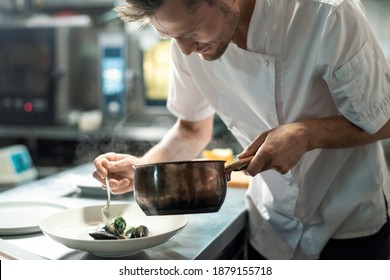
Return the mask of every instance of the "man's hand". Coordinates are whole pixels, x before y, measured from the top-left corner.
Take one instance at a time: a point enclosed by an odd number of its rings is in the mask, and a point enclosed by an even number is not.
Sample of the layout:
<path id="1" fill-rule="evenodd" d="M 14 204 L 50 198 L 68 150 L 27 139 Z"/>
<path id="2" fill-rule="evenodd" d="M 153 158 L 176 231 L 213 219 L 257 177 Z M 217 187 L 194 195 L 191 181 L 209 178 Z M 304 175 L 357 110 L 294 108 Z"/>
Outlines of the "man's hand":
<path id="1" fill-rule="evenodd" d="M 130 155 L 114 153 L 107 153 L 99 156 L 94 160 L 94 164 L 96 169 L 93 173 L 93 177 L 99 181 L 105 186 L 105 178 L 109 175 L 110 182 L 111 192 L 115 194 L 122 194 L 133 190 L 134 172 L 134 165 L 138 165 L 142 163 L 141 159 Z"/>
<path id="2" fill-rule="evenodd" d="M 293 123 L 280 126 L 260 134 L 243 152 L 238 155 L 238 158 L 244 158 L 251 155 L 255 155 L 246 170 L 249 175 L 254 176 L 259 173 L 271 169 L 273 169 L 283 174 L 287 173 L 291 168 L 295 166 L 301 157 L 308 149 L 308 144 L 307 135 L 305 131 L 305 127 L 299 123 Z"/>

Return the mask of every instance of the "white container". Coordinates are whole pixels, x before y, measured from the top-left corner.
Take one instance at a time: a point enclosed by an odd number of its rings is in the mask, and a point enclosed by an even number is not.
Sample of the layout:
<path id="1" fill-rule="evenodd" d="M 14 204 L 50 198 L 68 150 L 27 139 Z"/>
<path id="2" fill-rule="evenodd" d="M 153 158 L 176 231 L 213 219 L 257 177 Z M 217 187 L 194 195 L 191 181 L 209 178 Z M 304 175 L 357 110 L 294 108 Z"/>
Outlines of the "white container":
<path id="1" fill-rule="evenodd" d="M 30 181 L 37 178 L 37 170 L 33 165 L 31 157 L 29 152 L 26 146 L 22 145 L 12 145 L 4 148 L 0 148 L 0 185 L 18 184 L 26 181 Z"/>

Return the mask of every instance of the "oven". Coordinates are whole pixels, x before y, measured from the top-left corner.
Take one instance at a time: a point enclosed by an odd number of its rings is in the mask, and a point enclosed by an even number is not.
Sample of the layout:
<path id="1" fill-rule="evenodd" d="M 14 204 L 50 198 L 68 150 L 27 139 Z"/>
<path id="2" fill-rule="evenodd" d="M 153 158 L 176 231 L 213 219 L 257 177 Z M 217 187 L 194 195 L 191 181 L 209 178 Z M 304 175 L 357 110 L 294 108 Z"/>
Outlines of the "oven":
<path id="1" fill-rule="evenodd" d="M 0 123 L 49 123 L 62 122 L 65 120 L 68 110 L 67 106 L 68 102 L 68 76 L 64 75 L 67 71 L 68 59 L 66 47 L 68 31 L 67 29 L 54 28 L 22 28 L 9 27 L 0 29 Z"/>

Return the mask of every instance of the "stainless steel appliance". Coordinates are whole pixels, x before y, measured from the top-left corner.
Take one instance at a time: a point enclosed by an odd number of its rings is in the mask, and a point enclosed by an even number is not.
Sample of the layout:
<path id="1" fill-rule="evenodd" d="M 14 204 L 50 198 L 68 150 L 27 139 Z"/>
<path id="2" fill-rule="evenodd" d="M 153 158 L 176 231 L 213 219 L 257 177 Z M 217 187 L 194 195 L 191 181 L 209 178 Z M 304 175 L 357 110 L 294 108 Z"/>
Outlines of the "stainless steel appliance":
<path id="1" fill-rule="evenodd" d="M 102 30 L 96 27 L 53 26 L 49 27 L 9 27 L 0 29 L 0 123 L 15 124 L 63 124 L 68 122 L 70 113 L 74 111 L 80 112 L 94 110 L 101 110 L 103 114 L 103 120 L 116 122 L 142 107 L 142 53 L 139 48 L 138 41 L 123 30 Z"/>
<path id="2" fill-rule="evenodd" d="M 69 84 L 68 67 L 67 37 L 69 33 L 67 29 L 55 28 L 22 28 L 9 27 L 0 29 L 0 123 L 44 123 L 63 122 L 66 118 L 68 111 L 68 101 L 69 95 L 68 88 Z"/>
<path id="3" fill-rule="evenodd" d="M 101 32 L 98 37 L 99 47 L 99 69 L 100 91 L 102 99 L 102 106 L 103 120 L 107 123 L 116 122 L 124 118 L 129 112 L 129 100 L 131 97 L 131 93 L 132 81 L 135 74 L 134 71 L 128 68 L 129 56 L 129 42 L 128 35 L 123 32 Z"/>

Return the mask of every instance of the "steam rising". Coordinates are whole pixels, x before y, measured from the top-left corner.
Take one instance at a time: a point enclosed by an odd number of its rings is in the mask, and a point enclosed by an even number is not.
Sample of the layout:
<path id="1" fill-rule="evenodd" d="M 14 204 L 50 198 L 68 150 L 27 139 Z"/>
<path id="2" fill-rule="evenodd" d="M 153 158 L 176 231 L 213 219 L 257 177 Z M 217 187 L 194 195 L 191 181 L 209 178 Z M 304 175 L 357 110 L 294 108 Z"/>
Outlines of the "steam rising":
<path id="1" fill-rule="evenodd" d="M 80 136 L 76 150 L 76 156 L 79 160 L 86 161 L 93 161 L 98 155 L 109 152 L 131 154 L 135 156 L 141 156 L 155 144 L 153 143 L 141 140 L 137 141 L 131 140 L 126 135 L 131 128 L 126 123 L 126 118 L 125 118 L 115 124 L 111 125 L 105 125 L 104 129 L 97 131 L 84 134 Z"/>

